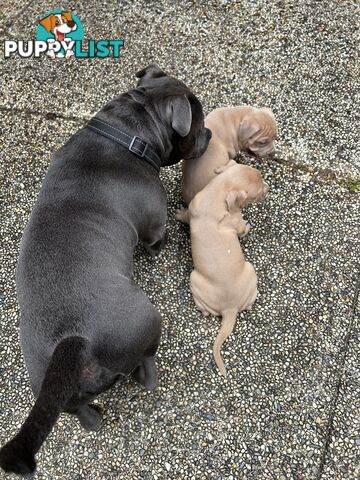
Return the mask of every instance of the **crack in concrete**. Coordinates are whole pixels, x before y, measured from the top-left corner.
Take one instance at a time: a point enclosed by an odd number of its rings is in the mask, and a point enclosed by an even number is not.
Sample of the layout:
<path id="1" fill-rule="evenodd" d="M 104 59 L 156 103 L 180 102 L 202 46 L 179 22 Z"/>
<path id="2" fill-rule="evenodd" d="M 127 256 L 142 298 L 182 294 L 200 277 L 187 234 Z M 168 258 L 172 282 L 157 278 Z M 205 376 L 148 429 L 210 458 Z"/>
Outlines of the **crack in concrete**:
<path id="1" fill-rule="evenodd" d="M 3 112 L 14 113 L 18 113 L 27 115 L 32 116 L 39 116 L 43 117 L 47 120 L 56 120 L 58 119 L 74 121 L 81 121 L 86 122 L 91 117 L 84 117 L 72 115 L 63 115 L 56 112 L 46 112 L 35 110 L 15 108 L 6 107 L 4 106 L 0 106 L 0 111 Z"/>
<path id="2" fill-rule="evenodd" d="M 331 443 L 331 438 L 334 431 L 334 427 L 333 423 L 338 403 L 340 392 L 340 388 L 345 371 L 345 367 L 350 339 L 353 329 L 360 289 L 360 280 L 358 280 L 355 291 L 352 307 L 352 317 L 347 335 L 344 340 L 344 344 L 339 354 L 342 355 L 341 367 L 339 371 L 338 379 L 336 385 L 335 394 L 329 414 L 326 430 L 326 436 L 325 443 L 318 470 L 318 474 L 315 480 L 321 480 L 322 475 L 325 467 L 327 454 Z"/>
<path id="3" fill-rule="evenodd" d="M 271 160 L 281 165 L 289 167 L 295 171 L 300 171 L 306 173 L 312 173 L 313 175 L 312 180 L 320 179 L 321 180 L 335 182 L 341 185 L 346 186 L 354 181 L 356 179 L 351 174 L 347 175 L 340 174 L 328 168 L 323 168 L 301 163 L 296 163 L 289 161 L 282 157 L 275 157 Z M 79 121 L 86 122 L 93 116 L 91 115 L 87 116 L 63 115 L 56 112 L 46 112 L 37 110 L 14 108 L 4 106 L 0 106 L 0 112 L 18 113 L 22 114 L 38 116 L 45 118 L 47 120 L 55 120 L 59 119 L 73 121 Z"/>

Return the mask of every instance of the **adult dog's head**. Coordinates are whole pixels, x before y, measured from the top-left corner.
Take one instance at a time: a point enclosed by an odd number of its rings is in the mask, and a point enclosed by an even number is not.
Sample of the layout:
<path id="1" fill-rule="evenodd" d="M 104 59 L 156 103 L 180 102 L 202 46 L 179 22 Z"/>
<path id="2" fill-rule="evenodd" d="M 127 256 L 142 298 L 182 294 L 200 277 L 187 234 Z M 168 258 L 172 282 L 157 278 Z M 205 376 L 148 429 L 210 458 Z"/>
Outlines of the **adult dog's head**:
<path id="1" fill-rule="evenodd" d="M 277 137 L 277 124 L 274 116 L 272 112 L 269 108 L 252 108 L 244 117 L 239 129 L 239 137 L 243 148 L 250 154 L 260 157 L 271 155 L 275 153 L 274 141 Z"/>
<path id="2" fill-rule="evenodd" d="M 139 79 L 136 90 L 140 90 L 146 99 L 146 105 L 150 108 L 155 110 L 156 118 L 154 120 L 159 123 L 159 129 L 165 128 L 167 132 L 166 134 L 169 141 L 165 152 L 164 165 L 171 165 L 183 159 L 187 160 L 199 157 L 205 152 L 211 137 L 211 131 L 204 126 L 204 116 L 202 107 L 200 102 L 184 83 L 166 74 L 157 64 L 152 64 L 135 74 Z"/>

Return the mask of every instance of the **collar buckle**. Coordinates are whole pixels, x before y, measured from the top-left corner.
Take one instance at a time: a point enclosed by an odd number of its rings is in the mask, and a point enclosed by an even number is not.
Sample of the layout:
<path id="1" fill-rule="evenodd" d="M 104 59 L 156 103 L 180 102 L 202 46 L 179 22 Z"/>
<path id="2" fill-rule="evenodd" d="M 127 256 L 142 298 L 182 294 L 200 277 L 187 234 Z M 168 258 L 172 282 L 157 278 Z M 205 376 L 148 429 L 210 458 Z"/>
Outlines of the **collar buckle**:
<path id="1" fill-rule="evenodd" d="M 145 161 L 155 169 L 159 173 L 162 164 L 161 159 L 154 149 L 146 142 L 141 138 L 137 136 L 132 137 L 127 133 L 117 128 L 98 118 L 94 117 L 87 122 L 86 127 L 87 127 L 93 130 L 97 133 L 121 145 L 121 146 Z"/>
<path id="2" fill-rule="evenodd" d="M 145 155 L 149 145 L 140 138 L 138 136 L 134 136 L 132 139 L 130 144 L 128 148 L 131 152 L 143 158 Z M 137 142 L 136 146 L 135 142 Z"/>

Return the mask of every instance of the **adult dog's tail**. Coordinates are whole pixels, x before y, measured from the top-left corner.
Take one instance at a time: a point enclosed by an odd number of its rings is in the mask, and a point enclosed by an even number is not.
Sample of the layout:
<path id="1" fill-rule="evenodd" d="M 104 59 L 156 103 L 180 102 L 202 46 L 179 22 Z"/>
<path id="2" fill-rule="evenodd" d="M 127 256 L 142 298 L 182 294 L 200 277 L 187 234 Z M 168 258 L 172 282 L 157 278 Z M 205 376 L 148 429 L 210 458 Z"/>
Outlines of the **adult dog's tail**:
<path id="1" fill-rule="evenodd" d="M 226 377 L 227 376 L 226 369 L 221 354 L 221 348 L 223 344 L 228 337 L 232 332 L 235 326 L 237 314 L 237 310 L 227 310 L 223 315 L 222 320 L 221 327 L 219 332 L 215 340 L 213 347 L 213 353 L 216 364 L 218 367 L 221 374 Z"/>
<path id="2" fill-rule="evenodd" d="M 84 364 L 88 342 L 83 337 L 67 337 L 59 343 L 54 351 L 46 372 L 39 395 L 25 422 L 17 435 L 0 449 L 0 465 L 3 470 L 23 475 L 34 472 L 36 467 L 35 456 L 52 429 L 60 414 L 64 409 L 67 403 L 79 388 L 79 380 Z"/>

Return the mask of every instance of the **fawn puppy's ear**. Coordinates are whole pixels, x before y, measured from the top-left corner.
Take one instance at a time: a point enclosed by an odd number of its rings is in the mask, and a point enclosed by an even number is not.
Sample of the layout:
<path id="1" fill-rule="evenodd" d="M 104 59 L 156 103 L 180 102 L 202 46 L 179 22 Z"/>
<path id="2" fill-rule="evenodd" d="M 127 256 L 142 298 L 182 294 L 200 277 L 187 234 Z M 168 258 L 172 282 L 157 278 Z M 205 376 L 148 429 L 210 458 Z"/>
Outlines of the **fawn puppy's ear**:
<path id="1" fill-rule="evenodd" d="M 227 195 L 225 200 L 229 213 L 233 213 L 241 209 L 245 204 L 246 199 L 248 195 L 246 191 L 242 190 L 231 190 Z"/>
<path id="2" fill-rule="evenodd" d="M 242 142 L 246 144 L 248 144 L 251 139 L 262 131 L 262 127 L 260 124 L 252 114 L 251 113 L 246 115 L 240 125 L 239 132 L 239 136 Z"/>

